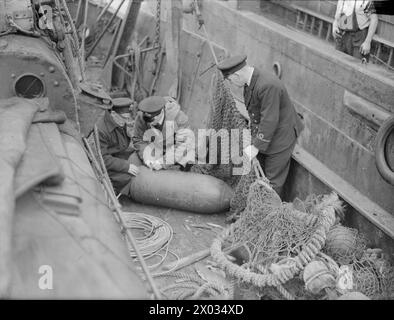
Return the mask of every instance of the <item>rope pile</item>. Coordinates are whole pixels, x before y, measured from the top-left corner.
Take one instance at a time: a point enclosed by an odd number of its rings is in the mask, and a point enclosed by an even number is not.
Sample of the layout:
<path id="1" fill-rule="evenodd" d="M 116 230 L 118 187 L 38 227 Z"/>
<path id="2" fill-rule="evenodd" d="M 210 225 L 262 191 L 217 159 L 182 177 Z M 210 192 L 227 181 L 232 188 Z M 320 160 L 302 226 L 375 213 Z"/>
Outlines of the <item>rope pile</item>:
<path id="1" fill-rule="evenodd" d="M 184 300 L 189 299 L 193 300 L 204 299 L 212 299 L 216 298 L 221 299 L 232 299 L 234 294 L 234 288 L 232 283 L 230 286 L 224 286 L 223 284 L 216 281 L 206 281 L 198 276 L 185 273 L 176 272 L 160 276 L 170 279 L 171 284 L 161 288 L 160 290 L 164 296 L 171 300 Z"/>
<path id="2" fill-rule="evenodd" d="M 237 222 L 233 224 L 214 241 L 211 247 L 211 255 L 221 268 L 230 276 L 257 287 L 274 286 L 288 299 L 294 299 L 282 285 L 293 278 L 309 263 L 314 259 L 324 246 L 327 233 L 335 222 L 335 211 L 342 207 L 336 194 L 326 196 L 316 209 L 319 214 L 312 214 L 295 210 L 293 206 L 282 202 L 270 185 L 261 169 L 255 173 L 260 177 L 251 185 L 247 202 L 247 206 Z M 223 253 L 222 246 L 226 240 L 232 243 L 243 244 L 249 249 L 251 255 L 248 262 L 241 266 L 236 265 L 229 261 Z"/>
<path id="3" fill-rule="evenodd" d="M 276 288 L 285 299 L 337 299 L 339 295 L 345 295 L 356 291 L 371 299 L 394 299 L 394 269 L 380 249 L 366 249 L 365 239 L 354 229 L 348 228 L 336 223 L 335 213 L 343 209 L 336 193 L 320 197 L 309 197 L 303 205 L 297 204 L 282 203 L 265 177 L 261 176 L 251 185 L 246 208 L 238 220 L 215 239 L 211 247 L 211 255 L 219 267 L 225 271 L 227 276 L 238 280 L 240 289 L 258 297 L 268 295 L 272 297 L 274 292 L 270 287 Z M 234 246 L 242 244 L 247 248 L 248 256 L 241 264 L 236 264 L 229 260 L 222 250 L 225 243 Z M 304 281 L 299 280 L 298 273 Z M 302 212 L 296 208 L 304 208 Z"/>
<path id="4" fill-rule="evenodd" d="M 135 237 L 137 245 L 144 259 L 159 258 L 159 261 L 149 265 L 150 270 L 156 268 L 162 264 L 166 258 L 169 252 L 169 245 L 173 237 L 173 229 L 168 223 L 161 219 L 156 217 L 141 213 L 129 212 L 123 212 L 124 224 L 124 228 L 131 230 Z M 133 259 L 137 259 L 137 256 L 133 247 L 126 237 L 126 242 L 129 249 L 130 255 Z"/>

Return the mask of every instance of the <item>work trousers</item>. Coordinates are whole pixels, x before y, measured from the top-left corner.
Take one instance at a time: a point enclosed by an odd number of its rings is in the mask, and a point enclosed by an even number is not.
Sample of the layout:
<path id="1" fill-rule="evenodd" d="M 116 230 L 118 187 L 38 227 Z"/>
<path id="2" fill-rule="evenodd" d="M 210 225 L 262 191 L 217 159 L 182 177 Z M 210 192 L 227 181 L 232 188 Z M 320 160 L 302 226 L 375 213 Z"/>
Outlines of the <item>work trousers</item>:
<path id="1" fill-rule="evenodd" d="M 296 140 L 292 145 L 286 149 L 278 153 L 272 154 L 264 154 L 260 153 L 256 156 L 266 176 L 270 181 L 273 188 L 278 194 L 282 198 L 283 187 L 286 181 L 289 171 L 292 154 L 295 146 Z"/>
<path id="2" fill-rule="evenodd" d="M 365 56 L 361 54 L 360 49 L 361 46 L 365 40 L 367 36 L 368 32 L 368 27 L 362 30 L 352 31 L 343 31 L 342 36 L 336 39 L 336 49 L 354 57 L 360 59 L 365 58 L 369 61 L 369 54 Z"/>

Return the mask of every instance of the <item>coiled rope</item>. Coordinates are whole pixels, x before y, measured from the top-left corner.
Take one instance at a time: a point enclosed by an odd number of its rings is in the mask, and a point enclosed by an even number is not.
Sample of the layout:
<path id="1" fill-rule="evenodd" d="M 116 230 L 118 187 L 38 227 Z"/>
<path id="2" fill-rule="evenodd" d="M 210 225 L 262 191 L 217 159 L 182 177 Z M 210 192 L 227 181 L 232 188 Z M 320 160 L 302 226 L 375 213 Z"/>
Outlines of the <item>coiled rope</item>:
<path id="1" fill-rule="evenodd" d="M 173 291 L 173 296 L 176 291 L 181 291 L 176 298 L 179 300 L 184 300 L 188 298 L 193 300 L 197 300 L 201 298 L 205 294 L 212 298 L 220 296 L 221 297 L 226 297 L 231 300 L 234 296 L 234 284 L 232 281 L 229 287 L 226 287 L 222 284 L 216 281 L 207 281 L 197 276 L 186 273 L 175 272 L 164 275 L 160 275 L 159 277 L 176 278 L 175 283 L 172 283 L 169 285 L 160 289 L 160 290 L 165 296 L 168 291 Z"/>
<path id="2" fill-rule="evenodd" d="M 139 249 L 144 259 L 160 258 L 159 262 L 154 263 L 148 266 L 151 269 L 159 267 L 165 260 L 169 252 L 169 245 L 173 237 L 173 228 L 166 222 L 159 218 L 142 213 L 128 212 L 123 211 L 124 223 L 124 227 L 132 231 L 135 236 L 135 239 Z M 130 255 L 133 259 L 137 259 L 137 256 L 133 247 L 126 237 L 126 241 L 129 249 Z M 137 234 L 143 234 L 138 237 Z"/>

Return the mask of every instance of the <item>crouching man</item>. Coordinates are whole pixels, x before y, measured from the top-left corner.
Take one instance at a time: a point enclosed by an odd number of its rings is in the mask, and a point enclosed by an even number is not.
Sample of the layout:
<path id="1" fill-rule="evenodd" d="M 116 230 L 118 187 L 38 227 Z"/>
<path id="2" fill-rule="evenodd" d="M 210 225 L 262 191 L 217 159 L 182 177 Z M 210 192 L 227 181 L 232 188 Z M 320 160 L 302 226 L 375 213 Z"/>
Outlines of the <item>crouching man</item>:
<path id="1" fill-rule="evenodd" d="M 104 115 L 99 121 L 97 125 L 99 133 L 100 147 L 104 162 L 115 191 L 124 195 L 128 195 L 131 178 L 139 173 L 139 168 L 134 164 L 138 163 L 138 158 L 133 147 L 129 135 L 131 125 L 132 127 L 130 108 L 132 101 L 127 98 L 119 98 L 113 100 L 113 105 L 111 111 L 106 111 Z"/>
<path id="2" fill-rule="evenodd" d="M 189 128 L 188 118 L 184 112 L 180 110 L 179 104 L 173 99 L 169 97 L 152 96 L 141 101 L 138 107 L 139 111 L 135 123 L 132 140 L 139 157 L 147 167 L 155 170 L 168 169 L 175 165 L 179 165 L 182 171 L 188 171 L 195 160 L 194 133 Z"/>

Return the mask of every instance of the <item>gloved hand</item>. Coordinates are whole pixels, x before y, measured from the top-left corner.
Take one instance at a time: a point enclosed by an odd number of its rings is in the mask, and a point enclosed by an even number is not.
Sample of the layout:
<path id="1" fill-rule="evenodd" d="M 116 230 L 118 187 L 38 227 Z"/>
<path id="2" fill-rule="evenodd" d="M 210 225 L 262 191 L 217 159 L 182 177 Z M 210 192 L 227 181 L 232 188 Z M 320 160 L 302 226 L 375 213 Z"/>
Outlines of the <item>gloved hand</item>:
<path id="1" fill-rule="evenodd" d="M 139 172 L 139 168 L 135 165 L 131 164 L 130 163 L 128 173 L 134 176 L 137 176 Z"/>
<path id="2" fill-rule="evenodd" d="M 259 151 L 255 146 L 251 145 L 250 145 L 243 150 L 243 151 L 246 156 L 247 156 L 250 161 L 254 159 L 257 155 Z"/>

